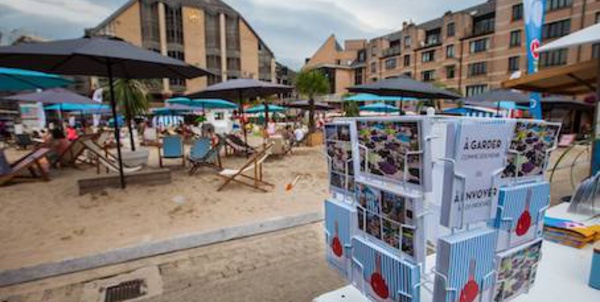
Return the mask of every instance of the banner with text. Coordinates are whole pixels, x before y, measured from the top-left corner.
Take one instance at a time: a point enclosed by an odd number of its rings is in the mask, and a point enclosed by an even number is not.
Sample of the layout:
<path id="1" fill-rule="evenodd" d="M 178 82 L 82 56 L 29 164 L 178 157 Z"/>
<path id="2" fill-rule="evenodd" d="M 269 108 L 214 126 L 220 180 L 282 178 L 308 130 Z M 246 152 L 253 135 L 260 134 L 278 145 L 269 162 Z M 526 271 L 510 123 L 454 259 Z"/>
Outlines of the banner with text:
<path id="1" fill-rule="evenodd" d="M 537 51 L 541 44 L 542 36 L 542 30 L 544 22 L 545 8 L 545 0 L 523 0 L 523 11 L 527 44 L 528 71 L 529 75 L 538 72 L 539 53 Z M 531 93 L 530 112 L 533 117 L 537 119 L 542 119 L 541 100 L 541 95 L 538 93 Z"/>

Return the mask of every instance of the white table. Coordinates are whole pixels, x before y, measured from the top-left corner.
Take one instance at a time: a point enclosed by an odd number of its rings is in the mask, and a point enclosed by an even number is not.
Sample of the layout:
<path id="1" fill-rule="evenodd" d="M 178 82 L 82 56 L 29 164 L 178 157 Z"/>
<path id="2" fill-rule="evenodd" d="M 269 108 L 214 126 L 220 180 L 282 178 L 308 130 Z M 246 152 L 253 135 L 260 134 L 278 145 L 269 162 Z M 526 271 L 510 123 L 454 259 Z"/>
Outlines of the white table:
<path id="1" fill-rule="evenodd" d="M 584 302 L 600 302 L 600 291 L 587 286 L 590 272 L 593 247 L 590 245 L 582 249 L 578 249 L 553 243 L 545 240 L 542 247 L 542 260 L 538 267 L 537 278 L 533 287 L 528 294 L 521 295 L 510 302 L 544 302 L 551 301 Z M 312 301 L 316 302 L 371 302 L 354 287 L 349 285 L 322 295 Z M 586 218 L 565 212 L 569 204 L 562 204 L 547 210 L 547 216 L 558 218 L 578 220 Z M 432 296 L 430 292 L 421 288 L 421 301 L 432 301 Z M 426 258 L 427 267 L 432 267 L 435 262 L 435 255 L 431 255 Z"/>

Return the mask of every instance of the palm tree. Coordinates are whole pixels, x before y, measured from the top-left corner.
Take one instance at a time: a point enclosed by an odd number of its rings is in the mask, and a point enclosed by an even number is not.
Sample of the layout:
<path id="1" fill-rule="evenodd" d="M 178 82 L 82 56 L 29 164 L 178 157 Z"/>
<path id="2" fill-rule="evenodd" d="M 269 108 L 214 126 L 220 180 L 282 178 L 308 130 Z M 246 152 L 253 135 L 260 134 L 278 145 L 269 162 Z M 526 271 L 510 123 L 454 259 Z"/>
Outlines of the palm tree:
<path id="1" fill-rule="evenodd" d="M 300 94 L 305 95 L 309 100 L 309 132 L 311 133 L 315 131 L 315 123 L 314 119 L 315 113 L 315 97 L 321 95 L 328 93 L 330 84 L 328 78 L 324 74 L 319 71 L 315 70 L 304 70 L 297 74 L 296 79 L 295 85 L 297 90 Z"/>
<path id="2" fill-rule="evenodd" d="M 147 86 L 145 82 L 139 80 L 125 79 L 117 79 L 114 83 L 114 87 L 115 99 L 118 100 L 118 106 L 124 115 L 127 125 L 129 133 L 132 151 L 135 151 L 135 145 L 133 135 L 132 121 L 135 116 L 141 115 L 147 112 L 149 105 L 149 96 L 147 93 Z M 104 90 L 108 92 L 108 89 Z M 116 124 L 119 121 L 115 121 Z"/>

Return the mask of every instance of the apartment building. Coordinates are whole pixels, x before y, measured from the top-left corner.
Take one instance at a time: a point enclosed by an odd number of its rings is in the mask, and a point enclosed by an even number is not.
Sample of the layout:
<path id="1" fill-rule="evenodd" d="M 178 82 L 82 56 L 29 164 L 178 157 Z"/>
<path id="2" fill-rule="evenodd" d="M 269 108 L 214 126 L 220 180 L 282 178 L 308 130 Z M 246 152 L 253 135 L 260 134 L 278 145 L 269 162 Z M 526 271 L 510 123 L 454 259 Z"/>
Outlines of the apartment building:
<path id="1" fill-rule="evenodd" d="M 179 79 L 166 79 L 154 89 L 153 93 L 157 99 L 199 90 L 216 83 L 230 79 L 243 78 L 252 78 L 276 83 L 276 64 L 274 54 L 246 20 L 236 10 L 219 0 L 131 0 L 94 28 L 86 30 L 88 34 L 116 36 L 136 45 L 186 62 L 209 70 L 216 75 L 189 80 Z"/>
<path id="2" fill-rule="evenodd" d="M 527 72 L 526 39 L 524 29 L 522 0 L 492 0 L 458 11 L 444 13 L 441 17 L 419 24 L 405 22 L 400 30 L 371 40 L 348 40 L 343 48 L 331 35 L 323 45 L 307 62 L 304 68 L 319 68 L 334 76 L 331 91 L 338 96 L 347 92 L 346 87 L 372 82 L 382 79 L 401 76 L 408 76 L 421 81 L 432 82 L 444 87 L 458 91 L 467 96 L 477 94 L 489 89 L 500 87 L 501 82 Z M 546 17 L 543 32 L 543 44 L 596 23 L 600 21 L 600 0 L 546 0 Z M 577 46 L 540 54 L 540 69 L 549 68 L 588 60 L 593 57 L 600 57 L 600 45 Z"/>

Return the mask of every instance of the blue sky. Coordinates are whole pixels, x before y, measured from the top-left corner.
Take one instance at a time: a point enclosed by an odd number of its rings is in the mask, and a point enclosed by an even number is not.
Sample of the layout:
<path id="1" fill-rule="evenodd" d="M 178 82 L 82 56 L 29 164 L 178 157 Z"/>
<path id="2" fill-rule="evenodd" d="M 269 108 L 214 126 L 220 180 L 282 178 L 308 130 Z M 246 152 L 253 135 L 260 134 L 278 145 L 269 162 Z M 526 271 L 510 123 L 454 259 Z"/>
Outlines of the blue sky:
<path id="1" fill-rule="evenodd" d="M 309 57 L 331 33 L 335 33 L 339 40 L 359 38 L 371 38 L 388 33 L 401 27 L 403 21 L 423 22 L 442 15 L 445 11 L 463 9 L 469 6 L 484 2 L 484 0 L 303 0 L 224 0 L 242 14 L 274 52 L 278 60 L 296 69 L 302 65 L 305 57 Z M 84 28 L 95 26 L 128 0 L 0 0 L 0 31 L 4 36 L 4 40 L 21 33 L 27 33 L 53 39 L 82 37 Z"/>

